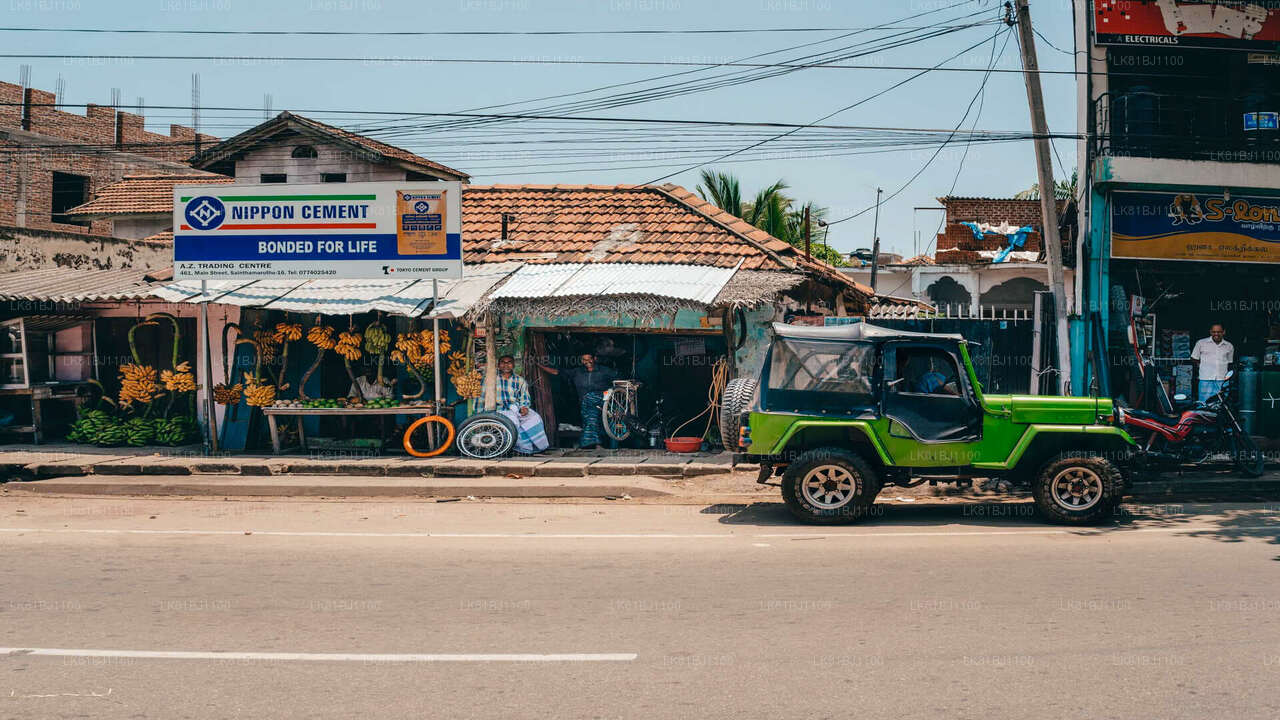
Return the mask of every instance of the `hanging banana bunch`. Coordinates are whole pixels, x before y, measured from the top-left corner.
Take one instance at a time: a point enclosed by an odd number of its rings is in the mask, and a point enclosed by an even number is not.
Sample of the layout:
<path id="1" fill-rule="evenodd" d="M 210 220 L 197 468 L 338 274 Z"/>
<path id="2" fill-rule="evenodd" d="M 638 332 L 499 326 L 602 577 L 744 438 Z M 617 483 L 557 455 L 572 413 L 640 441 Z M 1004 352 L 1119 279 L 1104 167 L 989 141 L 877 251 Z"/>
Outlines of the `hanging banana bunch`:
<path id="1" fill-rule="evenodd" d="M 411 376 L 418 382 L 419 386 L 416 392 L 403 394 L 404 399 L 413 399 L 420 398 L 425 392 L 427 385 L 431 380 L 429 353 L 425 352 L 421 342 L 422 338 L 419 332 L 399 333 L 395 342 L 395 347 L 390 356 L 393 362 L 404 365 Z"/>
<path id="2" fill-rule="evenodd" d="M 334 349 L 344 360 L 344 366 L 352 384 L 356 389 L 357 393 L 361 400 L 365 399 L 350 362 L 358 360 L 362 357 L 361 345 L 362 341 L 362 336 L 359 332 L 355 332 L 353 328 L 348 330 L 339 334 L 339 337 Z"/>
<path id="3" fill-rule="evenodd" d="M 330 326 L 321 325 L 319 316 L 317 316 L 315 325 L 307 331 L 307 340 L 317 348 L 315 360 L 300 379 L 298 391 L 299 399 L 304 400 L 310 399 L 305 392 L 305 386 L 310 378 L 318 368 L 323 360 L 325 351 L 334 348 L 336 344 L 334 339 L 335 329 Z"/>
<path id="4" fill-rule="evenodd" d="M 302 335 L 301 324 L 283 322 L 277 324 L 272 337 L 273 342 L 282 347 L 278 380 L 278 389 L 283 392 L 289 388 L 289 384 L 284 382 L 288 368 L 288 359 L 290 343 L 301 339 Z"/>
<path id="5" fill-rule="evenodd" d="M 164 418 L 169 417 L 173 403 L 178 394 L 186 392 L 194 393 L 197 387 L 194 376 L 191 372 L 190 364 L 184 361 L 176 366 L 175 371 L 165 370 L 160 372 L 160 381 L 169 392 L 169 398 L 166 404 Z M 191 401 L 194 405 L 194 394 Z"/>
<path id="6" fill-rule="evenodd" d="M 382 385 L 384 381 L 384 374 L 383 361 L 386 353 L 391 343 L 391 336 L 385 325 L 381 323 L 380 318 L 366 327 L 364 335 L 364 351 L 376 357 L 377 369 L 377 384 Z"/>
<path id="7" fill-rule="evenodd" d="M 157 373 L 155 368 L 135 363 L 121 365 L 120 372 L 121 387 L 119 395 L 119 406 L 128 409 L 132 408 L 134 402 L 147 404 L 146 416 L 150 415 L 152 403 L 159 393 L 159 388 L 157 384 Z"/>
<path id="8" fill-rule="evenodd" d="M 233 386 L 229 386 L 223 382 L 214 387 L 213 394 L 213 398 L 216 403 L 229 406 L 236 405 L 240 402 L 243 392 L 243 383 L 237 383 Z"/>

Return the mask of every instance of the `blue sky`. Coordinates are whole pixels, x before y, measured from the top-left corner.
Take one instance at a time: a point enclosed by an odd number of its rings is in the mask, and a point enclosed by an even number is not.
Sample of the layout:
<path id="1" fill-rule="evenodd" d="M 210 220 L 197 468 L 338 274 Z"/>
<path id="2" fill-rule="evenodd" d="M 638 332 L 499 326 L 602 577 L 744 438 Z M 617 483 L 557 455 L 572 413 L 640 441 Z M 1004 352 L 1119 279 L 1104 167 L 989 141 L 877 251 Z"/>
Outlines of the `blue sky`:
<path id="1" fill-rule="evenodd" d="M 52 90 L 59 74 L 65 79 L 67 103 L 108 103 L 115 87 L 126 107 L 145 97 L 149 129 L 164 131 L 169 122 L 189 123 L 190 111 L 154 108 L 190 105 L 190 75 L 200 72 L 203 107 L 244 107 L 243 111 L 204 110 L 201 129 L 224 138 L 261 121 L 265 94 L 271 94 L 274 111 L 290 109 L 348 127 L 374 121 L 334 111 L 449 112 L 582 90 L 695 68 L 579 65 L 406 63 L 397 58 L 464 58 L 542 60 L 636 60 L 717 63 L 842 35 L 832 32 L 729 35 L 429 37 L 277 37 L 59 34 L 4 32 L 2 44 L 7 53 L 343 56 L 377 60 L 337 62 L 57 59 L 10 60 L 6 80 L 16 81 L 20 62 L 32 65 L 32 85 Z M 27 27 L 271 30 L 553 30 L 751 28 L 864 28 L 952 4 L 957 0 L 913 0 L 891 3 L 860 0 L 604 0 L 585 2 L 542 0 L 454 0 L 442 3 L 389 0 L 10 0 L 4 26 Z M 997 26 L 988 25 L 847 61 L 875 69 L 809 69 L 759 81 L 585 114 L 593 116 L 807 123 L 911 76 L 911 71 L 883 69 L 892 65 L 928 66 L 993 35 Z M 564 157 L 514 155 L 510 146 L 474 145 L 476 138 L 524 139 L 540 126 L 521 124 L 476 131 L 409 132 L 385 139 L 473 174 L 476 182 L 644 183 L 708 157 L 671 157 L 633 141 L 627 153 L 593 156 L 601 146 L 576 134 Z M 933 148 L 855 155 L 826 152 L 780 153 L 766 160 L 708 165 L 740 176 L 745 194 L 782 177 L 794 196 L 828 206 L 834 220 L 872 205 L 877 185 L 892 193 L 921 169 Z M 829 124 L 950 130 L 958 123 L 984 75 L 979 72 L 936 72 L 825 121 Z M 927 244 L 938 224 L 937 212 L 912 213 L 915 206 L 934 206 L 955 180 L 965 145 L 947 147 L 908 189 L 882 207 L 879 232 L 886 249 L 910 255 L 916 227 Z M 1030 141 L 971 146 L 955 194 L 1006 196 L 1034 182 L 1034 156 Z M 1029 128 L 1024 83 L 1018 73 L 996 73 L 988 81 L 978 129 L 1024 131 Z M 1070 75 L 1043 76 L 1050 126 L 1054 132 L 1075 132 L 1074 83 Z M 1070 1 L 1032 2 L 1035 24 L 1058 48 L 1071 49 Z M 872 213 L 830 228 L 829 244 L 842 251 L 871 245 Z M 998 16 L 998 3 L 976 1 L 901 24 L 915 27 L 986 9 L 979 21 Z M 1071 57 L 1039 43 L 1042 68 L 1070 70 Z M 951 62 L 952 66 L 984 69 L 991 50 L 989 43 Z M 765 59 L 770 62 L 869 39 L 865 34 Z M 725 135 L 713 145 L 726 150 L 751 144 L 755 139 Z M 998 68 L 1018 68 L 1016 42 L 1009 42 Z M 1061 140 L 1057 146 L 1068 173 L 1074 165 L 1074 145 Z M 669 179 L 692 189 L 698 182 L 696 169 Z M 683 140 L 683 129 L 659 126 L 666 140 Z M 377 118 L 379 126 L 437 121 Z"/>

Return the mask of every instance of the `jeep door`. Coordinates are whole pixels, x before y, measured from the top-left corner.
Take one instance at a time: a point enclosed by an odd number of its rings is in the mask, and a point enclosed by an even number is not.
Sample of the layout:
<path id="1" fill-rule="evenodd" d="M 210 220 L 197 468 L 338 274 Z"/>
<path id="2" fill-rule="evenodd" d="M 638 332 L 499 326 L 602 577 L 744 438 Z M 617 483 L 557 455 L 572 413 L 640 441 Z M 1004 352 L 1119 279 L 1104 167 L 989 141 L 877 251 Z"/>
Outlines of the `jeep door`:
<path id="1" fill-rule="evenodd" d="M 924 443 L 969 443 L 981 438 L 982 410 L 955 348 L 937 344 L 914 342 L 892 342 L 885 345 L 883 359 L 882 414 L 890 420 L 888 430 L 891 437 L 912 439 Z"/>

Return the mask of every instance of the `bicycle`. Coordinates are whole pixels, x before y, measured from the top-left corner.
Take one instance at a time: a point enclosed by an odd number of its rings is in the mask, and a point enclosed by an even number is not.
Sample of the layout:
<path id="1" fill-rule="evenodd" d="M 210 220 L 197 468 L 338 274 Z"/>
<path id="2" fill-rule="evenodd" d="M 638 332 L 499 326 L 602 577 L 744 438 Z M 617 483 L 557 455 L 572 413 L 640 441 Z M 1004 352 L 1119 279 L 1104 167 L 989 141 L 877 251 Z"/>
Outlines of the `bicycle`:
<path id="1" fill-rule="evenodd" d="M 631 380 L 615 380 L 612 387 L 604 392 L 604 401 L 601 408 L 601 415 L 604 432 L 607 436 L 620 443 L 637 435 L 651 447 L 656 447 L 657 441 L 666 435 L 667 417 L 662 413 L 664 401 L 660 395 L 654 402 L 654 411 L 646 421 L 639 419 L 638 391 L 643 383 Z"/>

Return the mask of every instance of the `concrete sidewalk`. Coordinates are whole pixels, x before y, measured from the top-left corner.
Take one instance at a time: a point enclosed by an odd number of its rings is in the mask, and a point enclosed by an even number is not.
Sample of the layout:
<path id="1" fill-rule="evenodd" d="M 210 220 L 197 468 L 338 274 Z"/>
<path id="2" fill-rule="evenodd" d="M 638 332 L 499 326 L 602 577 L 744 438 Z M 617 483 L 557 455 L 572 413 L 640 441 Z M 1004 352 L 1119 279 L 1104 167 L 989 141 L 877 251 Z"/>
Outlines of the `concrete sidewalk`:
<path id="1" fill-rule="evenodd" d="M 461 457 L 415 458 L 406 456 L 329 452 L 306 455 L 204 455 L 198 447 L 161 451 L 121 448 L 87 448 L 77 445 L 33 446 L 0 452 L 0 477 L 17 480 L 94 475 L 234 475 L 258 477 L 297 475 L 332 475 L 404 478 L 467 478 L 491 476 L 525 478 L 580 478 L 598 475 L 617 476 L 637 475 L 666 478 L 695 477 L 729 472 L 732 458 L 728 453 L 697 453 L 685 454 L 642 450 L 550 451 L 534 456 L 511 457 L 485 461 Z M 755 466 L 739 466 L 754 472 Z"/>

